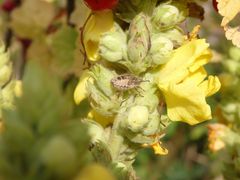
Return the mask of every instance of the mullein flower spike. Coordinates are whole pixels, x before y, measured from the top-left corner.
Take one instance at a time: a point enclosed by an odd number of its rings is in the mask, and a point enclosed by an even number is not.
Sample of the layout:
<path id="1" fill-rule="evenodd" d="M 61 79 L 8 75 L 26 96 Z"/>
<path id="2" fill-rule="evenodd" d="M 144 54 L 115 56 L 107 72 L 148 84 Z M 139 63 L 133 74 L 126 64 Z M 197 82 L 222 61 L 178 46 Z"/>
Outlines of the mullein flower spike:
<path id="1" fill-rule="evenodd" d="M 187 40 L 178 24 L 187 18 L 188 9 L 185 3 L 177 2 L 173 1 L 173 3 L 161 3 L 154 11 L 152 16 L 147 15 L 142 12 L 135 16 L 129 24 L 129 29 L 125 30 L 116 22 L 112 23 L 113 19 L 109 21 L 111 25 L 94 35 L 97 25 L 106 20 L 104 16 L 95 24 L 90 18 L 85 31 L 84 42 L 87 53 L 90 60 L 102 60 L 95 63 L 92 68 L 88 71 L 87 76 L 82 76 L 74 94 L 75 101 L 79 103 L 87 97 L 91 106 L 91 109 L 88 115 L 88 120 L 92 127 L 91 133 L 94 138 L 93 143 L 105 144 L 101 147 L 111 154 L 112 161 L 117 164 L 122 163 L 126 166 L 131 166 L 139 149 L 146 147 L 152 147 L 155 153 L 159 155 L 165 155 L 169 151 L 161 145 L 161 139 L 164 135 L 164 131 L 171 121 L 182 121 L 192 125 L 211 119 L 211 110 L 206 101 L 206 97 L 210 96 L 218 91 L 220 87 L 220 83 L 217 77 L 208 75 L 203 66 L 208 63 L 211 57 L 211 52 L 208 45 L 204 39 L 198 39 L 196 35 Z M 140 80 L 137 84 L 132 84 L 131 77 Z M 98 126 L 95 124 L 99 124 L 103 127 Z"/>

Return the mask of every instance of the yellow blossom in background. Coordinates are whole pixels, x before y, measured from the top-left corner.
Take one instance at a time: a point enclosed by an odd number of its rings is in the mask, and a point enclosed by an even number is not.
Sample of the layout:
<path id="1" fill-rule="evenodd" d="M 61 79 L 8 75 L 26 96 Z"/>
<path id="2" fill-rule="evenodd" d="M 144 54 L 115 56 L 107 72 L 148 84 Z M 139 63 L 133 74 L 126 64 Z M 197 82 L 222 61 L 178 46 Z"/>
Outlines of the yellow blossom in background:
<path id="1" fill-rule="evenodd" d="M 87 21 L 85 26 L 83 30 L 83 42 L 86 53 L 87 56 L 89 60 L 94 61 L 100 60 L 99 59 L 99 41 L 102 33 L 109 31 L 113 26 L 114 24 L 113 16 L 112 11 L 108 10 L 104 11 L 100 11 L 94 12 L 90 15 L 90 17 Z"/>
<path id="2" fill-rule="evenodd" d="M 75 180 L 99 180 L 99 178 L 106 180 L 115 180 L 115 179 L 111 173 L 110 173 L 108 169 L 101 165 L 97 164 L 92 164 L 90 165 L 89 165 L 83 168 L 83 169 L 76 178 L 72 179 Z"/>
<path id="3" fill-rule="evenodd" d="M 203 67 L 203 65 L 207 64 L 212 56 L 210 50 L 208 49 L 209 45 L 205 41 L 204 39 L 194 39 L 176 50 L 175 52 L 168 62 L 157 70 L 156 74 L 157 76 L 157 83 L 159 88 L 162 92 L 165 98 L 167 106 L 167 113 L 169 117 L 172 121 L 182 121 L 193 125 L 212 118 L 210 106 L 207 103 L 205 98 L 217 92 L 220 88 L 220 83 L 218 78 L 214 76 L 207 76 L 207 73 Z"/>
<path id="4" fill-rule="evenodd" d="M 210 150 L 214 152 L 224 148 L 225 146 L 225 141 L 224 143 L 223 139 L 226 135 L 227 127 L 225 125 L 217 123 L 213 124 L 208 125 L 208 139 L 209 143 L 208 146 Z"/>
<path id="5" fill-rule="evenodd" d="M 21 97 L 23 93 L 22 90 L 22 81 L 20 80 L 16 80 L 15 83 L 14 94 L 15 92 L 16 97 Z"/>

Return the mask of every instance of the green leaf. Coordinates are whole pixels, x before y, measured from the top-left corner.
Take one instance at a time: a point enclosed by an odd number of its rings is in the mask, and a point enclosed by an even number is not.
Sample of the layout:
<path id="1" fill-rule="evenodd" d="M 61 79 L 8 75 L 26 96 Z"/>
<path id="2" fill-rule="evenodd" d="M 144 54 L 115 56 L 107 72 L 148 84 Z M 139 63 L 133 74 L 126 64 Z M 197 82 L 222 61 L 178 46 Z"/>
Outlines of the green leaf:
<path id="1" fill-rule="evenodd" d="M 54 60 L 53 64 L 59 71 L 64 73 L 69 72 L 72 67 L 73 69 L 73 67 L 75 60 L 75 56 L 76 42 L 78 34 L 76 30 L 75 29 L 65 25 L 60 29 L 54 34 L 53 33 L 52 39 L 51 48 Z"/>

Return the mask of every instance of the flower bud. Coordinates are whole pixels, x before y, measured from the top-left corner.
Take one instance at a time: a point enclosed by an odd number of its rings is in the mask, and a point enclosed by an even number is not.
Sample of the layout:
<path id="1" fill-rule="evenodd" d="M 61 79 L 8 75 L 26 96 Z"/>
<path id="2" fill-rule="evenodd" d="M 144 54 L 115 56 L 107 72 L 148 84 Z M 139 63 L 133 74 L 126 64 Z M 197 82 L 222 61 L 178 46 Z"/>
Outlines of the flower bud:
<path id="1" fill-rule="evenodd" d="M 12 67 L 8 65 L 4 65 L 3 67 L 0 67 L 0 86 L 2 86 L 10 80 L 11 75 L 12 71 Z"/>
<path id="2" fill-rule="evenodd" d="M 99 50 L 100 48 L 100 56 L 104 59 L 111 62 L 116 62 L 123 59 L 127 57 L 127 47 L 126 42 L 127 44 L 127 39 L 126 35 L 121 28 L 116 22 L 115 25 L 110 31 L 109 31 L 103 34 L 102 35 L 100 41 Z"/>
<path id="3" fill-rule="evenodd" d="M 128 54 L 130 61 L 135 62 L 141 62 L 146 56 L 148 52 L 151 45 L 150 38 L 150 31 L 151 27 L 150 26 L 150 22 L 149 17 L 141 13 L 135 17 L 131 23 L 129 30 L 129 36 L 130 38 L 128 44 Z"/>
<path id="4" fill-rule="evenodd" d="M 144 127 L 143 134 L 146 136 L 150 136 L 156 134 L 160 129 L 160 125 L 161 117 L 158 111 L 157 110 L 156 108 L 155 111 L 149 115 L 149 122 L 145 128 Z"/>
<path id="5" fill-rule="evenodd" d="M 112 117 L 113 116 L 117 113 L 121 102 L 119 102 L 118 98 L 112 87 L 111 83 L 111 79 L 116 76 L 115 72 L 109 70 L 101 65 L 96 65 L 92 68 L 91 75 L 92 80 L 93 78 L 93 83 L 89 82 L 87 84 L 87 91 L 90 99 L 90 103 L 93 109 L 94 110 L 98 113 L 104 116 Z"/>
<path id="6" fill-rule="evenodd" d="M 130 108 L 128 112 L 128 116 L 124 123 L 124 126 L 129 129 L 133 132 L 141 132 L 146 125 L 147 125 L 149 116 L 149 112 L 146 106 L 134 106 Z"/>
<path id="7" fill-rule="evenodd" d="M 147 57 L 152 64 L 151 66 L 163 64 L 167 61 L 171 54 L 173 49 L 173 44 L 171 40 L 165 37 L 160 34 L 153 34 L 151 38 L 151 44 L 152 44 L 149 55 Z"/>
<path id="8" fill-rule="evenodd" d="M 0 86 L 2 86 L 8 82 L 10 78 L 12 71 L 12 64 L 9 60 L 9 56 L 8 52 L 5 52 L 5 47 L 1 41 L 0 42 Z"/>
<path id="9" fill-rule="evenodd" d="M 163 36 L 163 37 L 167 38 L 172 41 L 174 49 L 175 49 L 181 46 L 183 43 L 185 39 L 185 37 L 183 31 L 179 28 L 174 28 L 167 30 L 159 33 L 159 35 Z"/>
<path id="10" fill-rule="evenodd" d="M 87 125 L 88 129 L 88 132 L 91 139 L 91 142 L 94 143 L 98 141 L 106 142 L 106 139 L 104 135 L 104 130 L 102 126 L 96 122 L 88 119 L 84 119 L 86 120 L 83 120 L 83 123 Z"/>
<path id="11" fill-rule="evenodd" d="M 155 29 L 160 31 L 172 28 L 173 27 L 184 20 L 186 17 L 188 12 L 186 7 L 183 5 L 179 3 L 179 4 L 176 3 L 175 5 L 167 4 L 162 4 L 160 5 L 156 8 L 155 9 L 152 16 L 152 22 L 154 26 Z"/>
<path id="12" fill-rule="evenodd" d="M 68 175 L 72 173 L 72 170 L 75 166 L 77 162 L 77 153 L 75 148 L 71 142 L 66 138 L 63 136 L 58 135 L 53 137 L 49 141 L 41 150 L 41 154 L 40 159 L 44 166 L 48 168 L 53 170 L 59 177 Z M 65 164 L 67 161 L 68 165 L 66 166 Z"/>
<path id="13" fill-rule="evenodd" d="M 10 109 L 14 107 L 13 105 L 14 97 L 15 93 L 16 83 L 14 80 L 10 80 L 12 72 L 12 64 L 9 60 L 9 56 L 8 52 L 5 52 L 5 47 L 1 41 L 0 42 L 0 119 L 2 115 L 2 110 L 3 108 Z"/>

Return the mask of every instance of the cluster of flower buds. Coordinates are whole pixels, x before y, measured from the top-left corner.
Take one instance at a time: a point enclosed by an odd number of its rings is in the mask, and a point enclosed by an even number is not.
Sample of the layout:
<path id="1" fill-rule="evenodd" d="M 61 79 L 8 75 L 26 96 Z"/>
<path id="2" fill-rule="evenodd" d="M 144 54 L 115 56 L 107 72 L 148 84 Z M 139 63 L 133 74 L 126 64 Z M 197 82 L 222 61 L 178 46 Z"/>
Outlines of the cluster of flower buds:
<path id="1" fill-rule="evenodd" d="M 110 62 L 114 62 L 120 64 L 124 66 L 132 73 L 136 74 L 140 74 L 144 72 L 149 68 L 153 68 L 161 64 L 164 64 L 171 55 L 172 51 L 183 43 L 184 37 L 183 33 L 177 25 L 186 18 L 187 14 L 183 9 L 183 7 L 179 7 L 171 4 L 164 4 L 158 6 L 154 11 L 152 17 L 150 17 L 143 13 L 138 14 L 131 22 L 130 26 L 129 31 L 125 33 L 117 24 L 109 31 L 103 34 L 101 38 L 100 43 L 99 49 L 101 57 Z"/>
<path id="2" fill-rule="evenodd" d="M 0 42 L 0 120 L 2 115 L 1 114 L 2 109 L 8 108 L 12 108 L 13 107 L 13 103 L 14 95 L 20 95 L 21 93 L 20 82 L 13 80 L 12 79 L 12 64 L 10 60 L 9 59 L 9 53 L 5 51 L 5 47 L 1 41 Z"/>
<path id="3" fill-rule="evenodd" d="M 93 145 L 92 152 L 97 159 L 105 163 L 110 161 L 117 164 L 122 167 L 131 169 L 131 166 L 139 149 L 146 147 L 152 147 L 155 153 L 161 155 L 167 154 L 168 150 L 162 147 L 160 140 L 164 135 L 164 129 L 169 125 L 170 121 L 183 121 L 193 125 L 206 120 L 211 119 L 211 110 L 205 99 L 219 90 L 220 84 L 217 77 L 210 76 L 206 80 L 207 73 L 203 67 L 211 58 L 211 54 L 207 44 L 204 39 L 198 39 L 194 36 L 188 40 L 179 26 L 179 25 L 188 15 L 188 10 L 185 3 L 175 1 L 161 2 L 150 14 L 142 12 L 138 13 L 129 23 L 129 28 L 121 27 L 120 23 L 115 22 L 112 13 L 101 12 L 101 16 L 96 12 L 91 16 L 86 25 L 83 32 L 83 44 L 85 48 L 88 59 L 94 62 L 93 66 L 84 73 L 74 93 L 75 102 L 79 104 L 84 98 L 88 98 L 91 108 L 85 121 L 89 127 Z M 100 154 L 104 151 L 104 157 Z M 105 24 L 104 29 L 101 23 Z M 144 3 L 151 3 L 147 1 Z"/>

